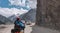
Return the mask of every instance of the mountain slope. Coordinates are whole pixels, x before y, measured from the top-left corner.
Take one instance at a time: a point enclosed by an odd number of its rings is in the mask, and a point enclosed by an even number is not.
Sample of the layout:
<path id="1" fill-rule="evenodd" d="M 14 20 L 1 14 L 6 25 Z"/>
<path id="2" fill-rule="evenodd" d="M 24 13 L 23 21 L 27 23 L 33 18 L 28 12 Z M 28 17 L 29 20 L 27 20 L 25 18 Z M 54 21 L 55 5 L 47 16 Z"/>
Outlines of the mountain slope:
<path id="1" fill-rule="evenodd" d="M 14 22 L 16 20 L 17 16 L 15 15 L 11 15 L 13 16 L 8 17 L 10 20 Z M 19 16 L 22 20 L 22 17 L 25 15 L 23 14 L 19 15 Z"/>
<path id="2" fill-rule="evenodd" d="M 13 22 L 9 19 L 1 15 L 0 16 L 0 24 L 5 24 Z"/>
<path id="3" fill-rule="evenodd" d="M 30 11 L 29 9 L 29 13 L 28 11 L 25 15 L 24 13 L 23 19 L 27 21 L 30 21 L 35 22 L 36 18 L 36 9 L 31 9 Z"/>

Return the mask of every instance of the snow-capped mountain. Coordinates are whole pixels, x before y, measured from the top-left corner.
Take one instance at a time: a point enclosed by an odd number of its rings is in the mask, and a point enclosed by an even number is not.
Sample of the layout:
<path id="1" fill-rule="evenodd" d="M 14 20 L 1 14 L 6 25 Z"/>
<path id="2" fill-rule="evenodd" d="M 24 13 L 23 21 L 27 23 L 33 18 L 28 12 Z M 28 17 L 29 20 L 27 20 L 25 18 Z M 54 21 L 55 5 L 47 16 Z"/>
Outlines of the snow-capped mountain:
<path id="1" fill-rule="evenodd" d="M 0 8 L 0 15 L 2 15 L 6 17 L 7 17 L 11 16 L 15 14 L 15 15 L 19 14 L 20 15 L 28 12 L 28 10 L 19 9 L 21 10 L 14 8 L 10 8 L 12 9 L 6 8 Z"/>

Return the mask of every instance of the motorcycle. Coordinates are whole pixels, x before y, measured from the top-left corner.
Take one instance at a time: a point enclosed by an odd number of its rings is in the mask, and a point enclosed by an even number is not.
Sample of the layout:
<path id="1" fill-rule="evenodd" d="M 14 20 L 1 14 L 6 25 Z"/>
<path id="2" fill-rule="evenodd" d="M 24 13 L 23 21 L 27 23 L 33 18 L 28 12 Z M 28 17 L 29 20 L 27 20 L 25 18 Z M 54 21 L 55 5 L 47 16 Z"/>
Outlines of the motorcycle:
<path id="1" fill-rule="evenodd" d="M 20 26 L 14 26 L 14 29 L 11 30 L 11 33 L 24 33 L 24 29 L 21 29 Z"/>

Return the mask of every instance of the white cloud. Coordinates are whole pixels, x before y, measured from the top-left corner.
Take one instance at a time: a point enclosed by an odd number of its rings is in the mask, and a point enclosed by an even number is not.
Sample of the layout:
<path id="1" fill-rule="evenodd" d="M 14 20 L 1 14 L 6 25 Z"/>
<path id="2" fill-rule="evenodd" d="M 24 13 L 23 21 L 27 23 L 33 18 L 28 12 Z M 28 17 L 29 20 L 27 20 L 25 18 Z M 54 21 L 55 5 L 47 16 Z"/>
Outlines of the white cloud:
<path id="1" fill-rule="evenodd" d="M 26 5 L 25 2 L 27 0 L 22 0 L 24 2 L 21 2 L 21 0 L 13 0 L 9 0 L 11 4 L 12 5 L 21 6 L 25 6 Z M 29 4 L 28 2 L 28 6 L 32 8 L 36 8 L 37 0 L 28 0 Z"/>
<path id="2" fill-rule="evenodd" d="M 15 8 L 10 8 L 12 9 L 6 8 L 0 8 L 0 14 L 6 17 L 8 17 L 14 14 L 20 14 L 20 15 L 25 13 L 29 11 L 27 10 L 26 10 L 20 9 L 22 10 Z"/>
<path id="3" fill-rule="evenodd" d="M 31 8 L 36 8 L 37 2 L 37 0 L 29 0 L 30 4 L 29 2 L 29 5 Z"/>
<path id="4" fill-rule="evenodd" d="M 15 5 L 18 6 L 16 5 L 21 6 L 25 6 L 25 1 L 27 0 L 22 0 L 24 2 L 21 2 L 21 0 L 13 0 L 9 0 L 11 4 L 11 5 Z"/>

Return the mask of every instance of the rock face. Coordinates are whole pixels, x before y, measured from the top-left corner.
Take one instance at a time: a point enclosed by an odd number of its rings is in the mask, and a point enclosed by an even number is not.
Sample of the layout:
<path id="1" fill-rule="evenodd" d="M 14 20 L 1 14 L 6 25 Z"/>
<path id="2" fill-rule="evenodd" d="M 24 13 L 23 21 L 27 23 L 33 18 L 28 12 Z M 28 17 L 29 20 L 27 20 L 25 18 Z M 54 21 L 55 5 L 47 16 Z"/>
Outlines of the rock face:
<path id="1" fill-rule="evenodd" d="M 23 18 L 23 20 L 34 22 L 36 21 L 36 9 L 30 9 L 32 10 L 28 10 L 30 11 L 23 15 L 25 16 L 21 17 Z"/>
<path id="2" fill-rule="evenodd" d="M 37 12 L 36 17 L 37 21 L 36 19 L 36 24 L 40 26 L 44 26 L 56 29 L 59 29 L 60 31 L 60 25 L 59 27 L 60 23 L 60 3 L 59 5 L 60 1 L 60 0 L 37 0 Z"/>

